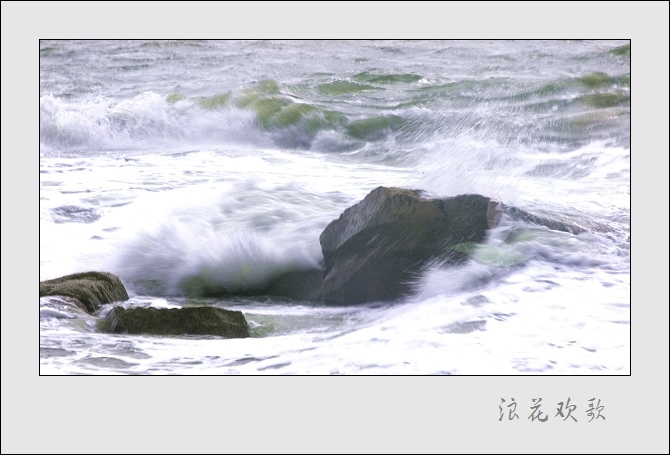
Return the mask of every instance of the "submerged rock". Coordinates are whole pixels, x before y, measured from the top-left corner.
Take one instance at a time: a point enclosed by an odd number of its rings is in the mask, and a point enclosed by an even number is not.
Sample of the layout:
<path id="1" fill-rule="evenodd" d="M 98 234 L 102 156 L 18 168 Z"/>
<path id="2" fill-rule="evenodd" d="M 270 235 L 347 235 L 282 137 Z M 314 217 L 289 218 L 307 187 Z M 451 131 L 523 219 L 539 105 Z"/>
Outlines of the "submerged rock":
<path id="1" fill-rule="evenodd" d="M 421 191 L 380 187 L 371 192 L 359 203 L 345 210 L 339 218 L 328 225 L 320 237 L 325 263 L 325 274 L 323 286 L 323 300 L 330 304 L 353 304 L 381 300 L 394 300 L 411 293 L 413 283 L 427 263 L 435 259 L 445 262 L 460 263 L 468 256 L 451 248 L 463 242 L 482 242 L 489 224 L 489 198 L 472 194 L 443 199 L 428 199 L 421 197 Z"/>
<path id="2" fill-rule="evenodd" d="M 513 220 L 520 220 L 537 225 L 544 226 L 552 230 L 565 232 L 573 234 L 580 234 L 586 232 L 586 230 L 577 224 L 567 221 L 556 219 L 552 219 L 545 216 L 538 216 L 527 212 L 521 209 L 514 207 L 506 206 L 497 203 L 498 211 Z"/>
<path id="3" fill-rule="evenodd" d="M 127 300 L 129 297 L 124 286 L 118 277 L 112 274 L 104 272 L 85 272 L 70 275 L 50 280 L 40 282 L 40 297 L 47 296 L 62 296 L 69 297 L 76 305 L 89 313 L 93 313 L 103 304 Z"/>
<path id="4" fill-rule="evenodd" d="M 115 333 L 168 335 L 216 335 L 228 338 L 244 338 L 249 337 L 249 326 L 241 311 L 233 311 L 212 307 L 195 307 L 174 309 L 138 308 L 127 309 L 120 307 L 114 307 L 105 318 L 110 325 L 110 332 Z"/>
<path id="5" fill-rule="evenodd" d="M 239 286 L 227 286 L 223 284 L 213 282 L 208 277 L 198 276 L 188 277 L 181 282 L 180 289 L 188 296 L 217 297 L 240 296 L 257 297 L 264 296 L 289 298 L 294 300 L 319 301 L 323 279 L 323 271 L 319 269 L 310 269 L 308 270 L 290 270 L 267 279 L 267 282 L 257 283 L 245 287 Z"/>
<path id="6" fill-rule="evenodd" d="M 324 276 L 323 271 L 319 269 L 296 271 L 290 271 L 277 278 L 268 289 L 264 291 L 265 295 L 290 298 L 294 300 L 309 301 L 315 301 L 320 299 Z"/>

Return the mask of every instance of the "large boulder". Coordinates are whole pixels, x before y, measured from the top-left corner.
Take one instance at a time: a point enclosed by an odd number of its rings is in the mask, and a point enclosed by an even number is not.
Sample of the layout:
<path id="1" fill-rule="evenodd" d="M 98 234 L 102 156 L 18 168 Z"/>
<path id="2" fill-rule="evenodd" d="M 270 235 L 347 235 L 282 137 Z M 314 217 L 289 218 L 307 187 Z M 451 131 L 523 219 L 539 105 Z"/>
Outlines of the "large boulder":
<path id="1" fill-rule="evenodd" d="M 93 313 L 103 304 L 127 300 L 129 297 L 124 286 L 118 277 L 112 274 L 104 272 L 85 272 L 65 276 L 50 280 L 40 282 L 40 297 L 47 296 L 62 296 L 69 297 L 75 304 L 89 313 Z"/>
<path id="2" fill-rule="evenodd" d="M 122 307 L 115 307 L 104 317 L 110 325 L 111 333 L 170 335 L 215 335 L 227 338 L 244 338 L 249 337 L 249 326 L 241 311 L 233 311 L 212 307 L 191 307 L 175 309 L 139 308 L 126 309 Z"/>
<path id="3" fill-rule="evenodd" d="M 328 225 L 320 237 L 325 266 L 323 297 L 325 303 L 343 305 L 382 300 L 394 300 L 411 293 L 413 283 L 428 262 L 438 259 L 443 262 L 461 263 L 467 256 L 452 247 L 464 242 L 481 242 L 484 238 L 492 216 L 497 212 L 489 206 L 489 198 L 472 194 L 443 199 L 426 199 L 418 190 L 379 187 L 372 191 L 359 203 L 345 210 L 339 218 Z"/>
<path id="4" fill-rule="evenodd" d="M 357 204 L 345 210 L 338 219 L 329 224 L 320 237 L 325 266 L 322 294 L 325 303 L 343 305 L 382 300 L 395 300 L 411 293 L 413 284 L 427 265 L 432 262 L 458 264 L 467 259 L 472 246 L 484 240 L 487 229 L 494 229 L 503 220 L 539 225 L 554 230 L 578 234 L 585 232 L 584 228 L 574 223 L 551 216 L 539 216 L 480 195 L 471 194 L 442 199 L 427 199 L 418 190 L 378 187 Z"/>

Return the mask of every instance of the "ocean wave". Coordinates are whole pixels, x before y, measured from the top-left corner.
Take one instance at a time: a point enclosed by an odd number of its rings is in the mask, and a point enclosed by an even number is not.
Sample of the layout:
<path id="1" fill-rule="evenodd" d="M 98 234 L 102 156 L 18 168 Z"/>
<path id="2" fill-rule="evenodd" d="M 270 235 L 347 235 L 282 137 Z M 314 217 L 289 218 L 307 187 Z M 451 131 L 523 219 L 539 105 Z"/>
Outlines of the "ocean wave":
<path id="1" fill-rule="evenodd" d="M 319 270 L 319 263 L 300 246 L 282 245 L 269 235 L 256 232 L 235 232 L 219 233 L 204 229 L 196 230 L 193 225 L 187 226 L 169 223 L 161 225 L 156 232 L 141 235 L 127 247 L 115 270 L 137 293 L 148 295 L 196 296 L 237 295 L 260 293 L 271 286 L 276 279 L 289 272 L 296 271 Z"/>
<path id="2" fill-rule="evenodd" d="M 217 141 L 256 143 L 268 142 L 254 129 L 254 117 L 241 109 L 214 110 L 199 106 L 200 100 L 179 99 L 173 94 L 165 96 L 152 92 L 145 92 L 130 99 L 118 100 L 102 96 L 88 96 L 79 100 L 72 101 L 46 94 L 40 97 L 40 141 L 41 151 L 72 152 L 94 150 L 126 150 L 172 148 L 187 144 L 206 144 Z"/>
<path id="3" fill-rule="evenodd" d="M 115 217 L 108 219 L 107 223 L 125 226 L 129 233 L 117 235 L 115 242 L 115 258 L 109 267 L 137 292 L 149 295 L 195 296 L 255 293 L 267 288 L 280 276 L 289 272 L 320 270 L 321 256 L 318 237 L 329 216 L 318 213 L 319 204 L 312 201 L 310 194 L 297 192 L 290 184 L 263 188 L 252 182 L 240 182 L 221 187 L 214 195 L 208 185 L 186 188 L 167 194 L 159 193 L 117 210 Z"/>
<path id="4" fill-rule="evenodd" d="M 350 78 L 325 80 L 321 77 L 295 85 L 280 83 L 274 80 L 262 80 L 250 86 L 203 95 L 190 95 L 174 91 L 162 94 L 147 90 L 131 98 L 115 99 L 99 95 L 88 95 L 80 98 L 60 97 L 45 92 L 40 98 L 40 142 L 42 151 L 72 152 L 94 150 L 148 149 L 190 147 L 207 144 L 241 144 L 303 150 L 323 146 L 322 136 L 330 137 L 325 152 L 360 149 L 367 145 L 387 141 L 414 146 L 430 137 L 453 137 L 469 135 L 511 144 L 544 142 L 576 147 L 599 137 L 611 137 L 629 117 L 630 91 L 630 74 L 610 75 L 599 72 L 523 85 L 507 78 L 435 80 L 416 74 L 381 73 L 369 71 L 354 75 Z M 393 94 L 378 95 L 393 87 Z"/>

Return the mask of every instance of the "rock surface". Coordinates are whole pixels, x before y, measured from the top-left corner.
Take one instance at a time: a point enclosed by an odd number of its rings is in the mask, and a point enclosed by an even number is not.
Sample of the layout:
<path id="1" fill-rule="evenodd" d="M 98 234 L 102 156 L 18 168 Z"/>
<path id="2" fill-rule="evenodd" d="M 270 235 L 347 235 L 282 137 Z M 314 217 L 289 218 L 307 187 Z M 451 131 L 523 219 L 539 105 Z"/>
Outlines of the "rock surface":
<path id="1" fill-rule="evenodd" d="M 323 279 L 323 269 L 310 269 L 308 270 L 291 270 L 270 278 L 264 283 L 250 285 L 245 288 L 239 287 L 230 287 L 210 281 L 200 276 L 190 277 L 182 281 L 180 288 L 187 295 L 209 297 L 244 296 L 254 297 L 261 296 L 283 297 L 298 300 L 319 301 Z"/>
<path id="2" fill-rule="evenodd" d="M 124 301 L 129 298 L 126 289 L 118 277 L 112 274 L 104 272 L 85 272 L 65 276 L 50 280 L 40 282 L 40 297 L 47 296 L 62 296 L 69 297 L 75 304 L 89 313 L 92 313 L 98 309 L 101 304 L 110 303 L 117 301 Z"/>
<path id="3" fill-rule="evenodd" d="M 325 263 L 325 274 L 323 286 L 323 300 L 329 304 L 346 305 L 381 300 L 395 300 L 410 293 L 413 281 L 430 261 L 436 259 L 445 262 L 458 263 L 466 259 L 466 255 L 450 248 L 464 242 L 480 242 L 484 239 L 489 222 L 489 198 L 478 195 L 464 195 L 443 199 L 428 199 L 421 197 L 421 191 L 380 187 L 371 192 L 359 203 L 345 210 L 339 218 L 328 225 L 320 237 Z"/>
<path id="4" fill-rule="evenodd" d="M 233 311 L 212 307 L 194 307 L 165 309 L 149 308 L 135 308 L 127 309 L 120 307 L 114 307 L 105 318 L 110 325 L 111 333 L 170 335 L 216 335 L 228 338 L 244 338 L 249 337 L 249 326 L 241 311 Z"/>
<path id="5" fill-rule="evenodd" d="M 275 297 L 283 297 L 295 300 L 310 301 L 316 301 L 320 299 L 323 282 L 323 270 L 314 269 L 316 270 L 295 271 L 291 271 L 282 275 L 273 282 L 270 288 L 264 291 L 264 294 Z"/>

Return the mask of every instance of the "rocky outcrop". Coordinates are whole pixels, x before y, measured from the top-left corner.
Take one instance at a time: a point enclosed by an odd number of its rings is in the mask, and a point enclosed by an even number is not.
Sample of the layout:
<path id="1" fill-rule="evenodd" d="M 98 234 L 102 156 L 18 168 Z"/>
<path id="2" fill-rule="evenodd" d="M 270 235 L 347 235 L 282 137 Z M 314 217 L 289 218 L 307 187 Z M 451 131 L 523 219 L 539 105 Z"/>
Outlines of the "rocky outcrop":
<path id="1" fill-rule="evenodd" d="M 320 237 L 325 264 L 325 274 L 323 286 L 323 300 L 330 304 L 352 304 L 380 300 L 395 300 L 408 294 L 414 281 L 427 263 L 435 259 L 445 262 L 460 263 L 468 257 L 451 247 L 464 242 L 482 242 L 489 224 L 489 198 L 478 195 L 464 195 L 443 199 L 427 199 L 421 196 L 421 191 L 380 187 L 371 192 L 359 203 L 345 210 L 339 218 L 328 225 Z"/>
<path id="2" fill-rule="evenodd" d="M 126 289 L 118 277 L 112 274 L 104 272 L 84 272 L 40 282 L 40 297 L 47 296 L 62 296 L 69 297 L 75 304 L 89 313 L 93 313 L 103 304 L 119 301 L 124 301 L 129 298 Z"/>
<path id="3" fill-rule="evenodd" d="M 137 308 L 126 309 L 121 307 L 115 307 L 105 317 L 112 333 L 170 335 L 215 335 L 227 338 L 244 338 L 249 337 L 249 326 L 241 311 L 233 311 L 212 307 L 192 307 L 175 309 Z"/>

